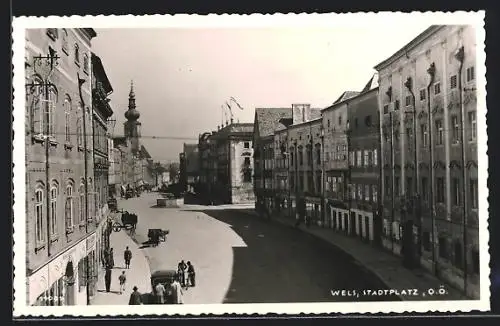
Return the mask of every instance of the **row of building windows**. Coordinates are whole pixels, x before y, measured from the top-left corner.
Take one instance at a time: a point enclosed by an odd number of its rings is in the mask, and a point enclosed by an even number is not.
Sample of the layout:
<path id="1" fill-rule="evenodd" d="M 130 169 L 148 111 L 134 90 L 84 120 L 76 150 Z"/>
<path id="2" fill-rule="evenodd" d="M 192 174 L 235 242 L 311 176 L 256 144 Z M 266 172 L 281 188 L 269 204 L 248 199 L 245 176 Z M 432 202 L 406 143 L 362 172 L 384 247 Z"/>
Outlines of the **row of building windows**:
<path id="1" fill-rule="evenodd" d="M 351 194 L 351 199 L 356 200 L 370 202 L 377 203 L 378 199 L 378 186 L 376 185 L 360 184 L 352 184 L 351 186 L 350 184 Z"/>
<path id="2" fill-rule="evenodd" d="M 76 194 L 74 189 L 75 185 L 73 181 L 70 180 L 66 183 L 64 195 L 64 208 L 65 230 L 66 234 L 72 233 L 75 225 L 85 224 L 85 189 L 84 180 L 81 181 Z M 34 191 L 35 237 L 37 249 L 46 244 L 47 227 L 45 222 L 46 218 L 46 204 L 45 196 L 47 191 L 45 187 L 42 183 L 38 183 Z M 50 237 L 55 238 L 59 235 L 58 224 L 58 208 L 60 197 L 60 187 L 58 181 L 51 181 L 49 192 L 49 200 L 50 204 L 49 209 L 48 224 Z M 94 219 L 96 210 L 95 206 L 98 202 L 97 193 L 93 192 L 89 194 L 89 219 Z M 93 189 L 92 180 L 89 180 L 89 189 Z"/>
<path id="3" fill-rule="evenodd" d="M 56 139 L 57 129 L 57 111 L 58 95 L 57 90 L 53 87 L 49 88 L 47 94 L 44 94 L 43 87 L 34 86 L 32 90 L 32 96 L 30 108 L 30 119 L 31 131 L 36 135 L 45 135 Z M 79 102 L 76 112 L 73 108 L 71 97 L 65 93 L 62 110 L 64 113 L 64 141 L 68 144 L 72 144 L 72 137 L 74 134 L 72 130 L 72 121 L 76 120 L 76 142 L 79 147 L 83 147 L 84 127 L 83 125 L 84 113 L 83 103 Z M 86 108 L 86 120 L 87 124 L 86 129 L 91 129 L 92 126 L 91 121 L 90 109 Z M 35 83 L 42 83 L 40 79 L 35 79 Z"/>
<path id="4" fill-rule="evenodd" d="M 353 151 L 349 152 L 349 162 L 350 166 L 363 167 L 368 167 L 377 166 L 378 164 L 378 154 L 377 149 L 372 149 L 374 150 L 361 150 Z"/>
<path id="5" fill-rule="evenodd" d="M 451 197 L 452 205 L 459 206 L 462 204 L 462 194 L 463 196 L 462 186 L 459 178 L 453 177 L 451 180 Z M 446 195 L 446 179 L 443 177 L 436 177 L 435 182 L 435 201 L 438 203 L 445 203 Z M 477 209 L 478 205 L 478 181 L 474 178 L 470 178 L 468 184 L 468 195 L 470 204 L 472 209 Z M 429 200 L 429 182 L 427 177 L 421 177 L 421 194 L 423 202 Z M 413 195 L 415 191 L 412 177 L 407 177 L 405 182 L 406 188 L 405 195 Z M 394 178 L 394 188 L 395 196 L 399 196 L 403 195 L 401 189 L 400 177 L 396 176 Z M 390 176 L 385 176 L 385 192 L 387 196 L 391 197 L 391 189 Z"/>
<path id="6" fill-rule="evenodd" d="M 47 34 L 53 41 L 57 41 L 61 37 L 61 49 L 66 55 L 70 56 L 71 53 L 68 42 L 69 37 L 66 29 L 62 29 L 60 34 L 58 29 L 54 28 L 47 28 Z M 73 52 L 74 61 L 77 66 L 80 66 L 81 62 L 81 55 L 79 45 L 75 42 L 73 46 Z M 88 53 L 83 53 L 83 71 L 88 74 L 90 65 Z"/>
<path id="7" fill-rule="evenodd" d="M 461 135 L 460 117 L 457 115 L 452 115 L 450 121 L 452 144 L 460 143 Z M 477 137 L 477 128 L 476 111 L 467 112 L 468 133 L 468 141 L 475 141 Z M 443 126 L 443 119 L 438 119 L 434 121 L 434 125 L 435 145 L 444 145 L 444 134 L 445 130 Z M 428 137 L 429 135 L 427 122 L 420 124 L 420 144 L 423 148 L 428 146 Z M 409 141 L 413 138 L 413 127 L 407 127 L 405 133 Z M 394 137 L 396 141 L 400 139 L 400 127 L 396 126 L 393 131 L 394 133 Z M 386 142 L 390 142 L 390 134 L 384 131 L 384 137 Z"/>
<path id="8" fill-rule="evenodd" d="M 466 82 L 472 82 L 475 78 L 475 72 L 474 65 L 466 69 Z M 450 89 L 456 89 L 458 84 L 457 79 L 457 75 L 450 76 Z M 422 88 L 419 92 L 419 98 L 421 102 L 427 99 L 427 90 Z M 434 95 L 439 95 L 441 92 L 440 82 L 436 82 L 434 85 Z M 405 98 L 405 106 L 412 106 L 412 96 L 408 94 Z M 394 110 L 400 110 L 400 105 L 399 100 L 394 101 Z M 389 111 L 389 107 L 386 103 L 384 106 L 384 114 L 387 114 Z"/>

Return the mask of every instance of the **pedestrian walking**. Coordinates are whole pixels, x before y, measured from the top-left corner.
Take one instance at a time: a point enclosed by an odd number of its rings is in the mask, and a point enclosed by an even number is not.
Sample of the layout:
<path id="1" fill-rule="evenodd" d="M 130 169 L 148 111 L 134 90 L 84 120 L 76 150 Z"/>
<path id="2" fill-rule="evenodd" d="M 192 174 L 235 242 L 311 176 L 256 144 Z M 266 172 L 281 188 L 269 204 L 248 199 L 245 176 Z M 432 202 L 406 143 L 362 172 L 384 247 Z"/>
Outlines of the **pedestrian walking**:
<path id="1" fill-rule="evenodd" d="M 131 293 L 129 301 L 129 305 L 141 305 L 142 303 L 141 294 L 138 290 L 137 286 L 134 286 L 133 288 L 133 292 Z"/>
<path id="2" fill-rule="evenodd" d="M 129 269 L 130 267 L 130 263 L 132 256 L 132 252 L 130 251 L 128 246 L 127 246 L 125 251 L 124 252 L 125 268 Z"/>
<path id="3" fill-rule="evenodd" d="M 114 268 L 114 253 L 113 248 L 110 249 L 109 258 L 109 264 L 111 268 Z"/>
<path id="4" fill-rule="evenodd" d="M 174 280 L 171 285 L 173 301 L 174 304 L 182 304 L 183 302 L 183 297 L 182 299 L 183 294 L 182 287 L 179 281 L 177 276 Z"/>
<path id="5" fill-rule="evenodd" d="M 165 294 L 166 290 L 164 286 L 161 282 L 157 282 L 154 289 L 155 290 L 156 302 L 156 303 L 160 304 L 164 304 L 164 302 Z"/>
<path id="6" fill-rule="evenodd" d="M 126 280 L 126 276 L 125 271 L 122 271 L 122 273 L 119 277 L 120 290 L 120 294 L 122 294 L 125 290 Z"/>
<path id="7" fill-rule="evenodd" d="M 190 286 L 195 287 L 195 271 L 194 267 L 191 263 L 190 261 L 187 262 L 188 284 Z"/>
<path id="8" fill-rule="evenodd" d="M 186 282 L 185 271 L 186 273 L 187 266 L 183 259 L 178 265 L 178 272 L 179 280 L 180 284 L 184 287 Z"/>
<path id="9" fill-rule="evenodd" d="M 109 266 L 106 267 L 105 276 L 105 282 L 106 292 L 110 292 L 111 280 L 112 275 L 112 271 L 110 267 L 109 269 Z"/>

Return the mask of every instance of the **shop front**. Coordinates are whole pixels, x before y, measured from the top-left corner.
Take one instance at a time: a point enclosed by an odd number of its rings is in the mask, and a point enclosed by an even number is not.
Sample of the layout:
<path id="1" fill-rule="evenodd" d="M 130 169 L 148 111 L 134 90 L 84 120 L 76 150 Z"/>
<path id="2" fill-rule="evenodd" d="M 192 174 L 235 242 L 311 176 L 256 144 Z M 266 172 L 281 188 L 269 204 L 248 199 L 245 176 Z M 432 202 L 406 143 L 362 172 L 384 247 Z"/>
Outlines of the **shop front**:
<path id="1" fill-rule="evenodd" d="M 28 305 L 46 306 L 73 305 L 86 304 L 85 300 L 83 304 L 79 295 L 79 270 L 77 266 L 85 259 L 87 240 L 83 240 L 59 255 L 27 278 L 28 294 Z"/>

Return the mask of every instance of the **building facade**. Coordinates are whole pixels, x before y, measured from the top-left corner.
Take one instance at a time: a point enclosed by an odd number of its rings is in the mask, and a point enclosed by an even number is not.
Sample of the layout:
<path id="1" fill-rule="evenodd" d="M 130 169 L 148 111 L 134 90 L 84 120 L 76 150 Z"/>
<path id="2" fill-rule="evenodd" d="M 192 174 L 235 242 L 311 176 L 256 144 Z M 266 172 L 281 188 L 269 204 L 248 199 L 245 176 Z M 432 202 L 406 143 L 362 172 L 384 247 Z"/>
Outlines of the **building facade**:
<path id="1" fill-rule="evenodd" d="M 180 167 L 180 171 L 181 183 L 183 184 L 183 188 L 187 191 L 194 191 L 195 187 L 198 183 L 200 167 L 199 160 L 198 144 L 189 144 L 183 143 L 183 157 L 181 161 Z"/>
<path id="2" fill-rule="evenodd" d="M 229 204 L 250 203 L 254 201 L 252 186 L 253 164 L 252 159 L 253 153 L 252 144 L 253 124 L 249 123 L 235 123 L 232 122 L 214 132 L 200 135 L 198 147 L 201 166 L 199 188 L 201 189 L 200 196 L 205 199 L 207 203 L 218 204 Z"/>
<path id="3" fill-rule="evenodd" d="M 380 77 L 379 101 L 382 139 L 382 178 L 384 213 L 385 246 L 403 257 L 407 264 L 421 265 L 452 284 L 463 289 L 470 296 L 479 297 L 478 203 L 477 166 L 477 136 L 475 78 L 476 50 L 475 29 L 471 26 L 461 26 L 447 25 L 430 27 L 399 51 L 376 67 Z"/>
<path id="4" fill-rule="evenodd" d="M 378 120 L 378 88 L 369 88 L 374 78 L 372 78 L 366 88 L 358 95 L 347 101 L 349 126 L 348 133 L 349 167 L 348 177 L 349 177 L 350 200 L 349 211 L 353 216 L 351 233 L 369 242 L 380 243 L 381 239 L 382 224 L 379 213 L 381 209 L 379 200 L 380 186 L 379 141 L 380 143 Z"/>
<path id="5" fill-rule="evenodd" d="M 96 242 L 95 234 L 97 223 L 95 210 L 89 204 L 89 189 L 93 189 L 92 102 L 91 39 L 97 35 L 93 29 L 26 29 L 26 132 L 25 136 L 26 156 L 26 238 L 27 296 L 29 305 L 87 305 L 95 288 Z"/>
<path id="6" fill-rule="evenodd" d="M 97 236 L 96 253 L 98 262 L 97 266 L 98 274 L 102 274 L 105 265 L 104 258 L 104 252 L 109 251 L 110 247 L 109 237 L 111 232 L 110 223 L 108 218 L 109 210 L 108 206 L 109 186 L 109 150 L 108 121 L 113 114 L 109 101 L 109 95 L 114 91 L 107 76 L 101 60 L 98 56 L 92 53 L 92 101 L 93 115 L 93 152 L 94 188 L 89 195 L 90 205 L 94 206 L 98 226 L 96 232 Z"/>

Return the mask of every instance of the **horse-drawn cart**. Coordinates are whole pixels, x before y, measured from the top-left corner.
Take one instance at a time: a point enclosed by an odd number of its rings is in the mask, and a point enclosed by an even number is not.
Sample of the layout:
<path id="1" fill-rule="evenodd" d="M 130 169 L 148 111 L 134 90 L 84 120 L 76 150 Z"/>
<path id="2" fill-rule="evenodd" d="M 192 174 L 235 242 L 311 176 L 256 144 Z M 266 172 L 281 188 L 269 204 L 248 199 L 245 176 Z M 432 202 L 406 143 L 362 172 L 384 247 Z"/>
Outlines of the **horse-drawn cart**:
<path id="1" fill-rule="evenodd" d="M 113 224 L 113 229 L 115 232 L 119 232 L 122 228 L 128 230 L 135 230 L 138 222 L 138 217 L 136 214 L 130 213 L 127 211 L 122 211 L 121 214 L 121 225 L 118 221 Z"/>
<path id="2" fill-rule="evenodd" d="M 169 230 L 155 229 L 149 229 L 148 232 L 149 243 L 151 243 L 155 248 L 159 243 L 160 242 L 165 242 L 166 240 L 166 235 L 169 234 Z"/>

